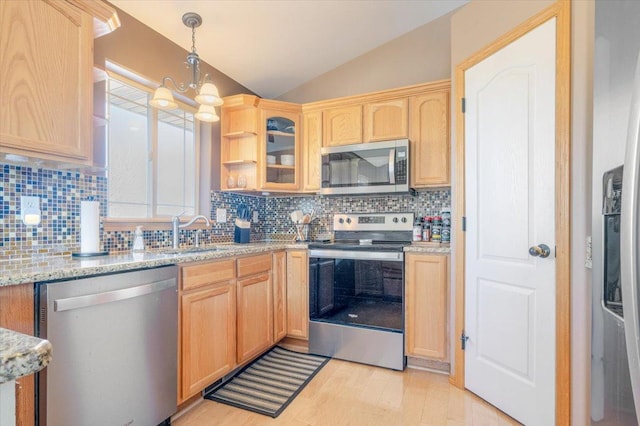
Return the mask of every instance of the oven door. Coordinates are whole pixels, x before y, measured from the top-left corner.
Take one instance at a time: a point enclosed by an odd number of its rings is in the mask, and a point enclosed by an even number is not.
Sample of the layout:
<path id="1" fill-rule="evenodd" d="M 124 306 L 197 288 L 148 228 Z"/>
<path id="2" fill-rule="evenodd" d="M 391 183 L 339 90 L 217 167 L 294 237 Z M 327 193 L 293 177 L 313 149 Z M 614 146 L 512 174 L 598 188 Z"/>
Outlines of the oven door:
<path id="1" fill-rule="evenodd" d="M 315 354 L 402 371 L 407 363 L 404 353 L 404 261 L 403 252 L 328 250 L 310 249 L 309 326 L 309 352 Z"/>

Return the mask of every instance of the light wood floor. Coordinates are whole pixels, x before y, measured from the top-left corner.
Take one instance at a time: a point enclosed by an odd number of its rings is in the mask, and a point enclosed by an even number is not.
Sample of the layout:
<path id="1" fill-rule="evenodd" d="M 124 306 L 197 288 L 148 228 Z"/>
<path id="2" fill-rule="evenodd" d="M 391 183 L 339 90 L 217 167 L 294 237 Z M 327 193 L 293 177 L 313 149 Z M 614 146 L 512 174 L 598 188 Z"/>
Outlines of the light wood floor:
<path id="1" fill-rule="evenodd" d="M 173 426 L 244 425 L 385 425 L 456 426 L 468 425 L 497 426 L 520 425 L 512 419 L 468 391 L 463 391 L 449 385 L 448 376 L 409 368 L 401 372 L 333 359 L 329 362 L 312 380 L 279 417 L 275 419 L 208 400 L 204 400 L 173 422 Z"/>

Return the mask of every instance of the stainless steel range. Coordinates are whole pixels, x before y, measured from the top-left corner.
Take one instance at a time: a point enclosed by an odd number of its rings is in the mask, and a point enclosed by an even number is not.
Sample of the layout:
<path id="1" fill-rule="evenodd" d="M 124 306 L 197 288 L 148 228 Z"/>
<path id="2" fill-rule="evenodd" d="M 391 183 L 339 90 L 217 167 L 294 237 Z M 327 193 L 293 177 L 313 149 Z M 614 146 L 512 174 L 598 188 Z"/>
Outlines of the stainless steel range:
<path id="1" fill-rule="evenodd" d="M 413 213 L 401 213 L 381 214 L 360 213 L 356 214 L 337 214 L 333 217 L 335 241 L 326 243 L 313 243 L 309 245 L 310 252 L 309 349 L 311 353 L 403 371 L 406 363 L 404 352 L 404 258 L 403 247 L 411 243 L 412 235 Z"/>

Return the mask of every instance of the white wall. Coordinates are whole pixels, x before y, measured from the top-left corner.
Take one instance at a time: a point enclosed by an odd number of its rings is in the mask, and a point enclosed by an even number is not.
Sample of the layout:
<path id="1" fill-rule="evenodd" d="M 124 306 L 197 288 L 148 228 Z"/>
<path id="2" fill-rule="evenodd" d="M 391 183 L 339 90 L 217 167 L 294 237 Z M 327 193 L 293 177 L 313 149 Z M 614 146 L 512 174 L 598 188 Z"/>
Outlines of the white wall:
<path id="1" fill-rule="evenodd" d="M 293 102 L 302 103 L 377 91 L 450 78 L 450 46 L 449 37 L 450 13 L 422 26 L 310 81 L 282 95 L 277 99 Z"/>

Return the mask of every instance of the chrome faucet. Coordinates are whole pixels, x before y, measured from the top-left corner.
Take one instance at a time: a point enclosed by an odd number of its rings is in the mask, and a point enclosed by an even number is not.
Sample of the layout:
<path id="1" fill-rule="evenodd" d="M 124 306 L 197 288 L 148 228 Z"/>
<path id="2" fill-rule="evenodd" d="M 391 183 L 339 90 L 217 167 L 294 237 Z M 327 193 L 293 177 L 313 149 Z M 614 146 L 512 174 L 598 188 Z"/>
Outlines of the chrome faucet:
<path id="1" fill-rule="evenodd" d="M 207 226 L 212 226 L 209 220 L 205 215 L 200 215 L 194 216 L 191 220 L 184 224 L 180 224 L 179 215 L 172 217 L 171 221 L 172 225 L 173 239 L 173 249 L 179 249 L 179 239 L 180 241 L 179 231 L 180 229 L 189 227 L 195 222 L 200 219 L 204 220 Z"/>

